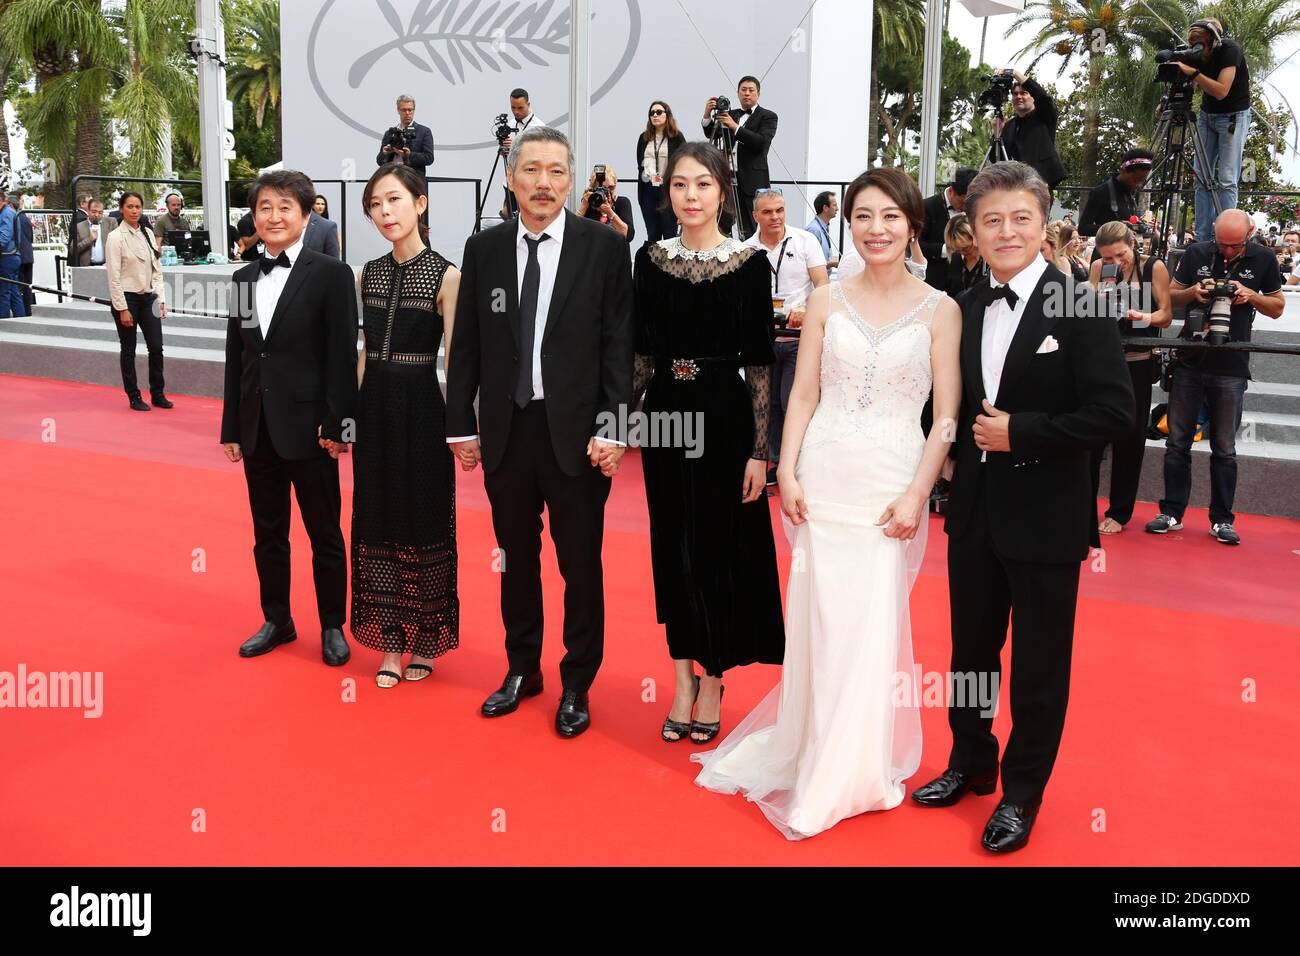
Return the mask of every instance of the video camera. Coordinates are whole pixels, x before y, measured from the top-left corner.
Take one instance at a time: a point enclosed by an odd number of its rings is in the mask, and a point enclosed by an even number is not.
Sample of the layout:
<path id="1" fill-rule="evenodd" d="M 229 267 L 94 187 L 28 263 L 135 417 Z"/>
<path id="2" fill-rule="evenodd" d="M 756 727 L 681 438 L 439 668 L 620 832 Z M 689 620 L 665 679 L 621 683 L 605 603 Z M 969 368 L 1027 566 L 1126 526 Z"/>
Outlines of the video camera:
<path id="1" fill-rule="evenodd" d="M 1009 71 L 1000 71 L 980 78 L 987 86 L 980 94 L 977 100 L 977 106 L 982 106 L 994 112 L 1000 112 L 1010 96 L 1016 81 L 1014 75 Z"/>
<path id="2" fill-rule="evenodd" d="M 731 108 L 731 104 L 729 98 L 724 95 L 720 95 L 715 98 L 715 106 L 712 114 L 715 119 L 718 114 L 724 114 L 729 112 Z"/>
<path id="3" fill-rule="evenodd" d="M 1201 58 L 1205 49 L 1203 44 L 1190 45 L 1185 43 L 1172 48 L 1158 51 L 1155 58 L 1157 64 L 1156 81 L 1163 83 L 1178 83 L 1183 82 L 1190 83 L 1191 79 L 1178 69 L 1177 63 L 1188 63 Z"/>
<path id="4" fill-rule="evenodd" d="M 492 122 L 492 130 L 494 138 L 498 141 L 499 146 L 503 146 L 505 140 L 511 138 L 514 132 L 510 114 L 502 113 L 496 116 Z"/>

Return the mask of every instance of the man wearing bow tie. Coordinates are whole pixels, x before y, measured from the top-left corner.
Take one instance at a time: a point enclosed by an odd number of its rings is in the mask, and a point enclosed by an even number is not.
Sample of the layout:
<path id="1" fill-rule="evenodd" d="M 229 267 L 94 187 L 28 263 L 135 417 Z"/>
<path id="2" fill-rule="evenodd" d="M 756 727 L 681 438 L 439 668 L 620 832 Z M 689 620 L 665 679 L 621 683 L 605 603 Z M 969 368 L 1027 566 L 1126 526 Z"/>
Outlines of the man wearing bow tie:
<path id="1" fill-rule="evenodd" d="M 290 488 L 294 492 L 312 547 L 314 580 L 325 664 L 342 665 L 351 655 L 342 631 L 346 605 L 346 554 L 340 526 L 341 502 L 337 455 L 351 441 L 357 372 L 357 315 L 355 281 L 351 268 L 338 259 L 303 248 L 303 234 L 316 194 L 313 183 L 299 171 L 265 173 L 251 188 L 249 200 L 257 234 L 264 243 L 264 255 L 234 273 L 234 301 L 227 332 L 224 401 L 220 440 L 230 462 L 243 462 L 254 529 L 254 553 L 264 625 L 239 647 L 241 657 L 256 657 L 297 638 L 290 610 Z"/>
<path id="2" fill-rule="evenodd" d="M 1011 852 L 1027 844 L 1059 747 L 1065 718 L 1080 564 L 1087 555 L 1095 518 L 1089 459 L 1091 447 L 1124 434 L 1131 418 L 1133 397 L 1115 323 L 1105 317 L 1088 288 L 1076 299 L 1072 282 L 1039 254 L 1051 203 L 1048 187 L 1032 168 L 1016 161 L 989 165 L 971 181 L 965 205 L 991 276 L 961 296 L 963 408 L 955 437 L 955 468 L 946 521 L 954 686 L 1001 686 L 1000 653 L 1012 622 L 1011 733 L 999 764 L 999 743 L 992 731 L 994 703 L 957 689 L 948 705 L 953 741 L 946 772 L 913 793 L 913 801 L 927 807 L 951 807 L 969 791 L 981 796 L 994 792 L 1001 773 L 1004 795 L 984 829 L 983 846 L 991 852 Z"/>
<path id="3" fill-rule="evenodd" d="M 952 252 L 944 243 L 944 233 L 950 218 L 965 211 L 966 192 L 977 171 L 968 167 L 957 168 L 952 184 L 944 188 L 943 192 L 927 198 L 923 205 L 925 219 L 924 226 L 917 239 L 927 264 L 925 280 L 931 287 L 942 290 L 947 288 L 949 257 Z"/>
<path id="4" fill-rule="evenodd" d="M 756 191 L 771 186 L 767 155 L 778 126 L 777 114 L 758 105 L 760 81 L 754 76 L 741 77 L 737 90 L 740 107 L 714 117 L 716 97 L 707 101 L 702 121 L 705 136 L 713 140 L 720 131 L 724 133 L 736 166 L 739 197 L 739 218 L 743 240 L 754 232 L 753 201 Z M 728 232 L 731 225 L 724 223 L 721 231 Z M 725 190 L 730 188 L 730 183 L 722 185 Z"/>

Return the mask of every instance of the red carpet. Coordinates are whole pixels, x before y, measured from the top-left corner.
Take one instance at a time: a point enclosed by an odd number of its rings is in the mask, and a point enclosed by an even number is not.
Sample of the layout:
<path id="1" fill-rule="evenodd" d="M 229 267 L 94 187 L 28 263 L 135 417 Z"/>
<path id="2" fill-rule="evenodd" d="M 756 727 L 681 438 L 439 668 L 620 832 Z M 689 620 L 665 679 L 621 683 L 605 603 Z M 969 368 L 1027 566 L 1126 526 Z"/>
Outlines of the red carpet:
<path id="1" fill-rule="evenodd" d="M 1083 573 L 1070 711 L 1062 751 L 1030 848 L 1006 860 L 991 860 L 977 843 L 994 798 L 971 798 L 949 811 L 908 806 L 843 822 L 815 839 L 791 845 L 748 802 L 696 789 L 689 745 L 658 741 L 673 673 L 653 610 L 641 467 L 630 458 L 611 495 L 605 549 L 608 619 L 606 659 L 592 695 L 593 729 L 578 741 L 561 741 L 550 729 L 558 685 L 560 596 L 553 552 L 547 543 L 547 692 L 505 719 L 484 721 L 476 708 L 505 672 L 490 527 L 479 471 L 461 478 L 459 496 L 462 648 L 441 659 L 432 680 L 381 691 L 372 682 L 379 655 L 359 647 L 343 669 L 320 663 L 307 541 L 294 519 L 294 600 L 300 640 L 261 659 L 241 660 L 235 649 L 260 624 L 243 472 L 223 459 L 216 441 L 219 402 L 179 396 L 174 412 L 131 413 L 118 389 L 0 376 L 1 580 L 8 614 L 0 655 L 0 672 L 102 671 L 103 715 L 93 720 L 72 709 L 0 710 L 0 844 L 5 865 L 258 864 L 1119 864 L 1300 864 L 1300 837 L 1290 824 L 1300 692 L 1300 522 L 1242 516 L 1243 547 L 1229 550 L 1208 538 L 1204 513 L 1189 513 L 1186 532 L 1161 539 L 1133 529 L 1108 542 L 1104 572 Z M 943 533 L 933 524 L 925 569 L 913 597 L 916 655 L 924 672 L 948 669 L 948 630 Z M 778 679 L 778 667 L 752 667 L 728 674 L 724 734 Z M 950 743 L 943 709 L 924 708 L 925 757 L 913 787 L 943 768 Z M 652 681 L 662 681 L 658 702 L 643 701 Z M 1005 691 L 996 728 L 1005 742 Z M 1255 686 L 1255 701 L 1243 701 L 1244 682 Z M 355 681 L 355 702 L 344 701 L 347 681 Z"/>

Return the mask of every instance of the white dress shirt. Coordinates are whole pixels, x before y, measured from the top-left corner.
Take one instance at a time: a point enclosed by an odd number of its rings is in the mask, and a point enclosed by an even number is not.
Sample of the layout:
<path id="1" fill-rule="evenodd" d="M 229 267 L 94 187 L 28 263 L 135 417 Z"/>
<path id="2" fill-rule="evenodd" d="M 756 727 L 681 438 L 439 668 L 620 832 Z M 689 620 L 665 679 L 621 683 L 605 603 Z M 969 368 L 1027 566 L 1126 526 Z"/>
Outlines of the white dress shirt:
<path id="1" fill-rule="evenodd" d="M 291 263 L 291 268 L 276 267 L 264 275 L 259 273 L 255 282 L 255 298 L 259 323 L 263 337 L 265 338 L 279 300 L 292 270 L 304 246 L 301 234 L 295 243 L 284 250 Z"/>
<path id="2" fill-rule="evenodd" d="M 91 257 L 90 261 L 92 265 L 100 265 L 105 263 L 104 236 L 104 229 L 102 217 L 100 222 L 88 222 L 89 229 L 93 231 L 95 235 L 95 241 L 91 249 Z"/>
<path id="3" fill-rule="evenodd" d="M 999 299 L 985 309 L 981 346 L 981 361 L 984 390 L 988 401 L 996 406 L 1004 364 L 1012 340 L 1017 330 L 1028 300 L 1049 263 L 1039 255 L 1007 283 L 1018 298 L 1013 309 L 1005 299 Z M 1004 285 L 990 275 L 990 284 L 994 289 Z"/>
<path id="4" fill-rule="evenodd" d="M 747 113 L 743 107 L 733 107 L 740 110 L 740 115 L 736 120 L 737 128 L 745 126 L 753 111 L 759 108 L 759 104 L 756 103 Z M 735 159 L 739 142 L 739 139 L 735 132 L 731 132 L 731 155 Z M 712 121 L 708 118 L 702 118 L 702 126 L 706 129 L 710 126 Z"/>

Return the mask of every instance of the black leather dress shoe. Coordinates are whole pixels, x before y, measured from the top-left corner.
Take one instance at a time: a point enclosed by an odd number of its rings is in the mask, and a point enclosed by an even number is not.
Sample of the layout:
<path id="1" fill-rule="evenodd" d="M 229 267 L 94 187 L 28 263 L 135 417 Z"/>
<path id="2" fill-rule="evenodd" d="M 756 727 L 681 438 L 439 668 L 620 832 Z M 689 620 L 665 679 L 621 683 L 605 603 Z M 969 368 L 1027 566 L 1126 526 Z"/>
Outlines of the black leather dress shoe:
<path id="1" fill-rule="evenodd" d="M 254 657 L 267 653 L 282 644 L 294 641 L 296 637 L 296 629 L 291 620 L 284 625 L 276 625 L 270 622 L 265 622 L 258 632 L 241 644 L 238 652 L 241 657 Z"/>
<path id="2" fill-rule="evenodd" d="M 350 649 L 340 628 L 327 628 L 322 630 L 322 659 L 327 665 L 338 666 L 346 663 L 350 658 Z"/>
<path id="3" fill-rule="evenodd" d="M 151 403 L 154 408 L 170 409 L 174 407 L 174 403 L 172 402 L 163 395 L 156 395 L 151 397 Z"/>
<path id="4" fill-rule="evenodd" d="M 586 731 L 591 725 L 587 693 L 583 692 L 564 690 L 556 715 L 555 724 L 557 732 L 563 737 L 573 738 Z"/>
<path id="5" fill-rule="evenodd" d="M 130 399 L 129 405 L 131 409 L 137 411 L 152 411 L 151 406 L 146 403 L 140 398 Z"/>
<path id="6" fill-rule="evenodd" d="M 1021 849 L 1027 844 L 1033 824 L 1039 811 L 1040 804 L 1024 805 L 1015 805 L 1004 802 L 999 804 L 985 827 L 981 843 L 986 850 L 1001 853 L 1010 852 Z"/>
<path id="7" fill-rule="evenodd" d="M 481 714 L 486 717 L 497 717 L 512 713 L 517 709 L 522 698 L 537 696 L 543 691 L 542 673 L 538 671 L 530 675 L 508 674 L 500 688 L 488 697 L 481 706 Z"/>
<path id="8" fill-rule="evenodd" d="M 942 775 L 911 793 L 913 801 L 920 805 L 930 807 L 944 807 L 951 806 L 959 802 L 968 790 L 980 796 L 991 794 L 996 789 L 998 772 L 994 770 L 977 776 L 968 775 L 948 768 Z"/>

